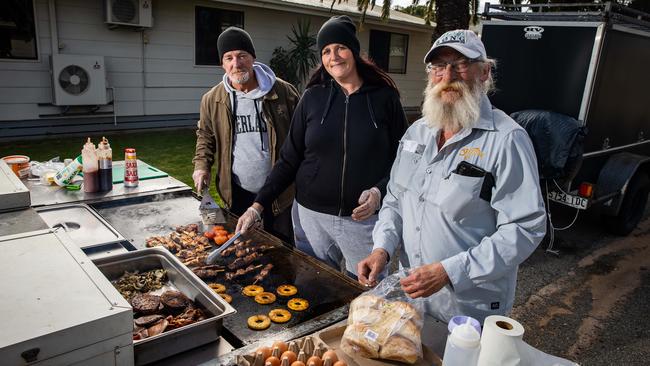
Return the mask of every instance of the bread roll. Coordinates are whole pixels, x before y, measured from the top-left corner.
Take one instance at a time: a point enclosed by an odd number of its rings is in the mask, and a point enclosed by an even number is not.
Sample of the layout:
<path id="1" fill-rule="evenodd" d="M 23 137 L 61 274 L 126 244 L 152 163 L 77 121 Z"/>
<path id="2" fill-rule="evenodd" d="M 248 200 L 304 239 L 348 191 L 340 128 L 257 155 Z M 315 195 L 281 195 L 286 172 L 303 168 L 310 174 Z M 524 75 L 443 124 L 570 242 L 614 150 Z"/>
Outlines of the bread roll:
<path id="1" fill-rule="evenodd" d="M 379 358 L 393 360 L 413 364 L 417 361 L 419 352 L 418 349 L 414 343 L 407 339 L 399 336 L 393 336 L 388 338 L 387 342 L 380 347 Z"/>
<path id="2" fill-rule="evenodd" d="M 369 329 L 366 325 L 360 324 L 352 324 L 347 327 L 342 337 L 340 348 L 349 355 L 359 355 L 366 358 L 379 358 L 379 344 L 371 340 L 373 335 L 371 332 L 367 337 L 366 333 Z"/>
<path id="3" fill-rule="evenodd" d="M 375 295 L 365 294 L 355 299 L 351 304 L 347 327 L 343 335 L 341 343 L 341 349 L 351 355 L 369 358 L 378 358 L 387 359 L 410 363 L 415 363 L 421 353 L 421 339 L 420 335 L 422 323 L 422 317 L 412 305 L 401 301 L 389 301 Z"/>

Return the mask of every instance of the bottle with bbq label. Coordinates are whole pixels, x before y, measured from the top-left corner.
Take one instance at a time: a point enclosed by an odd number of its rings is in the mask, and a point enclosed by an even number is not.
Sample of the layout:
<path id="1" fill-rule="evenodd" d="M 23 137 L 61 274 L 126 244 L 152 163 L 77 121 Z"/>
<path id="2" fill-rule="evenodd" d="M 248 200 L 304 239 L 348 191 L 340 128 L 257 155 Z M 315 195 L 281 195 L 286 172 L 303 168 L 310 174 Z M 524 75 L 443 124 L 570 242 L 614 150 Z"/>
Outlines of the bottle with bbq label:
<path id="1" fill-rule="evenodd" d="M 102 141 L 98 145 L 99 171 L 99 191 L 103 192 L 112 190 L 112 150 L 108 141 L 105 137 L 102 137 Z"/>
<path id="2" fill-rule="evenodd" d="M 124 180 L 124 187 L 137 187 L 139 182 L 138 175 L 137 159 L 135 149 L 133 148 L 125 148 L 125 157 Z"/>
<path id="3" fill-rule="evenodd" d="M 91 141 L 89 137 L 82 150 L 83 178 L 83 184 L 84 192 L 89 193 L 99 192 L 99 178 L 98 173 L 99 167 L 97 154 L 95 146 Z"/>

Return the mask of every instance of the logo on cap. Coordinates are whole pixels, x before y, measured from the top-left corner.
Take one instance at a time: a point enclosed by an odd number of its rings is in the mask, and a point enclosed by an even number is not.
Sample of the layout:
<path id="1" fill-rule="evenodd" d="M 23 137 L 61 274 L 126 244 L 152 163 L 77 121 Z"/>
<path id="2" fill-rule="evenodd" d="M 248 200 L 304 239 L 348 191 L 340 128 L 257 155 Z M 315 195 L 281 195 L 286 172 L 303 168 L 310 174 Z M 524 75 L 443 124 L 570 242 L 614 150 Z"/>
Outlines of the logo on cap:
<path id="1" fill-rule="evenodd" d="M 538 40 L 542 38 L 542 34 L 544 31 L 543 27 L 537 26 L 528 26 L 524 28 L 525 36 L 525 38 L 529 40 Z"/>
<path id="2" fill-rule="evenodd" d="M 460 43 L 465 44 L 466 42 L 466 36 L 464 31 L 457 31 L 455 32 L 448 32 L 438 39 L 435 43 L 436 46 L 449 43 Z"/>

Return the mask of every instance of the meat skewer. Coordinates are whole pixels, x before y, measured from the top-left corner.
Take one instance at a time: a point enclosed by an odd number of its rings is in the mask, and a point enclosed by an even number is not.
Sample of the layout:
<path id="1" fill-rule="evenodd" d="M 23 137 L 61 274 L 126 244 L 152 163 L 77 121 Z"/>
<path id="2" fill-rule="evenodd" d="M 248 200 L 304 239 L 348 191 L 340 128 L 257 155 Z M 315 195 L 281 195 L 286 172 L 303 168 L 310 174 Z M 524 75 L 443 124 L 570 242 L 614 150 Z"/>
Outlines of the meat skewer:
<path id="1" fill-rule="evenodd" d="M 270 271 L 273 267 L 273 264 L 269 263 L 254 277 L 255 281 L 252 283 L 255 284 L 258 282 L 263 280 L 268 275 Z"/>
<path id="2" fill-rule="evenodd" d="M 260 244 L 262 245 L 257 245 L 245 247 L 246 248 L 238 249 L 235 253 L 236 257 L 243 257 L 254 252 L 263 252 L 272 249 L 272 245 Z"/>
<path id="3" fill-rule="evenodd" d="M 234 270 L 245 266 L 262 257 L 262 253 L 254 252 L 250 254 L 243 257 L 238 258 L 226 266 L 231 270 Z"/>
<path id="4" fill-rule="evenodd" d="M 226 270 L 222 269 L 195 269 L 197 268 L 191 270 L 200 278 L 203 279 L 217 276 L 219 272 L 223 272 Z"/>
<path id="5" fill-rule="evenodd" d="M 243 249 L 251 245 L 253 241 L 249 239 L 244 242 L 239 241 L 239 240 L 234 243 L 235 244 L 225 249 L 220 253 L 222 257 L 226 257 L 238 250 Z"/>
<path id="6" fill-rule="evenodd" d="M 196 267 L 192 269 L 193 271 L 196 270 L 215 270 L 224 269 L 224 267 L 219 265 L 203 265 L 205 266 Z"/>
<path id="7" fill-rule="evenodd" d="M 226 280 L 231 280 L 237 277 L 242 276 L 255 270 L 263 266 L 261 264 L 256 266 L 254 265 L 249 265 L 249 266 L 245 268 L 241 268 L 234 272 L 227 272 L 225 275 Z"/>

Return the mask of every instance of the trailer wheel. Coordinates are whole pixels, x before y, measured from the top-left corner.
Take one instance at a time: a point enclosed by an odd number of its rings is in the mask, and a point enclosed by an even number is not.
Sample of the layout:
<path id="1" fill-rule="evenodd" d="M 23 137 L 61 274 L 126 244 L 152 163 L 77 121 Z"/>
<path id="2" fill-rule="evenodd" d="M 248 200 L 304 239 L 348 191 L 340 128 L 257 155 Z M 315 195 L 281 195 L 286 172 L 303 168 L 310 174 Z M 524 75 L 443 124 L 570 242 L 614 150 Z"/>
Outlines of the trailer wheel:
<path id="1" fill-rule="evenodd" d="M 615 234 L 622 235 L 628 235 L 639 223 L 644 213 L 650 191 L 650 179 L 646 173 L 642 172 L 637 172 L 630 182 L 622 202 L 618 216 L 607 217 L 606 221 L 609 231 Z"/>

